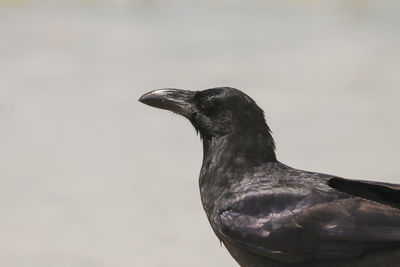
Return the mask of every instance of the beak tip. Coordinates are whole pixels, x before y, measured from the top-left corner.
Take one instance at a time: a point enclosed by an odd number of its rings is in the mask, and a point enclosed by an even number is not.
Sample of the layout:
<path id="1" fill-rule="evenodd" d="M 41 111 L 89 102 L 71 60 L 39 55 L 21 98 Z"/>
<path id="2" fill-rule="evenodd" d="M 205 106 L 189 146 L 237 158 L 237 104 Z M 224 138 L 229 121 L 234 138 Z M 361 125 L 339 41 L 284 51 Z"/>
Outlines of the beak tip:
<path id="1" fill-rule="evenodd" d="M 143 95 L 137 100 L 140 102 L 144 104 L 147 104 L 147 101 L 145 101 L 149 99 L 149 94 L 151 93 L 147 93 Z"/>
<path id="2" fill-rule="evenodd" d="M 152 104 L 150 103 L 163 101 L 162 99 L 166 97 L 167 97 L 168 93 L 172 92 L 171 91 L 171 89 L 157 89 L 159 90 L 154 90 L 146 93 L 141 96 L 138 101 L 144 104 L 152 106 L 150 105 Z"/>
<path id="3" fill-rule="evenodd" d="M 138 101 L 146 105 L 153 107 L 172 111 L 181 115 L 187 114 L 187 110 L 189 105 L 190 105 L 189 101 L 193 93 L 190 91 L 178 89 L 168 88 L 160 89 L 151 91 L 141 96 Z"/>

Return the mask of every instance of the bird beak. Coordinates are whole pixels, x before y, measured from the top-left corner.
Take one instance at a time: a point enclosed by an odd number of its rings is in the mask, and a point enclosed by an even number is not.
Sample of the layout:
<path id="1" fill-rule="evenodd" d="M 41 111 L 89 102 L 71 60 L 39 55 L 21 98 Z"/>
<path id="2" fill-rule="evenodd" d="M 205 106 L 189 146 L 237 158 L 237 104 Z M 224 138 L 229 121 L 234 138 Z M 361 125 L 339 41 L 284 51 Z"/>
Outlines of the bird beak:
<path id="1" fill-rule="evenodd" d="M 147 105 L 158 108 L 172 111 L 181 115 L 186 116 L 190 115 L 191 106 L 191 102 L 195 92 L 186 90 L 176 89 L 172 89 L 168 88 L 166 89 L 160 89 L 149 92 L 140 97 L 139 101 Z"/>

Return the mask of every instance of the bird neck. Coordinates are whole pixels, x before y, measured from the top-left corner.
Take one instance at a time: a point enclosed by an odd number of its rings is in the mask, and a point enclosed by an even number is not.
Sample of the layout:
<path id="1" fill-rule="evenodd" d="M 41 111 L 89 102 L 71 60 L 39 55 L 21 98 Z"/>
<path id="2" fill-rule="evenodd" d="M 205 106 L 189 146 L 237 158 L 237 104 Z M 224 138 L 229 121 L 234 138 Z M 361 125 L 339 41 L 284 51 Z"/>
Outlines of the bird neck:
<path id="1" fill-rule="evenodd" d="M 261 133 L 250 132 L 246 132 L 239 134 L 231 134 L 216 138 L 203 139 L 203 147 L 204 153 L 203 158 L 203 162 L 200 174 L 199 183 L 202 202 L 204 208 L 208 214 L 214 213 L 214 204 L 217 198 L 223 195 L 226 190 L 230 188 L 230 185 L 243 178 L 245 173 L 253 171 L 255 167 L 262 165 L 268 162 L 277 162 L 274 150 L 274 143 L 269 130 Z"/>
<path id="2" fill-rule="evenodd" d="M 203 139 L 203 167 L 210 164 L 216 167 L 225 169 L 226 168 L 244 170 L 262 165 L 267 162 L 273 162 L 277 161 L 275 153 L 275 148 L 274 141 L 267 125 L 266 128 L 259 131 L 247 130 L 225 135 L 220 137 L 206 138 Z"/>

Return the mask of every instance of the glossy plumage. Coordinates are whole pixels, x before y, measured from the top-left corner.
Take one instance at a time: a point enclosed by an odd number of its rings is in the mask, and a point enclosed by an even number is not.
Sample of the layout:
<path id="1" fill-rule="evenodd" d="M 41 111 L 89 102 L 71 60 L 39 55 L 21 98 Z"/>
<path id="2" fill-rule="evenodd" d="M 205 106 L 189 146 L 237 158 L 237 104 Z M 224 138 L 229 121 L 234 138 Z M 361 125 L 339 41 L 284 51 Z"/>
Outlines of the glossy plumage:
<path id="1" fill-rule="evenodd" d="M 276 160 L 274 143 L 269 128 L 265 122 L 263 112 L 252 99 L 239 90 L 231 88 L 214 88 L 202 91 L 191 91 L 172 89 L 155 90 L 146 94 L 139 101 L 152 106 L 171 110 L 184 116 L 190 120 L 203 139 L 204 154 L 199 183 L 202 203 L 212 228 L 217 236 L 224 244 L 230 253 L 241 266 L 400 266 L 400 186 L 392 184 L 357 180 L 350 180 L 329 175 L 298 170 L 285 165 Z"/>

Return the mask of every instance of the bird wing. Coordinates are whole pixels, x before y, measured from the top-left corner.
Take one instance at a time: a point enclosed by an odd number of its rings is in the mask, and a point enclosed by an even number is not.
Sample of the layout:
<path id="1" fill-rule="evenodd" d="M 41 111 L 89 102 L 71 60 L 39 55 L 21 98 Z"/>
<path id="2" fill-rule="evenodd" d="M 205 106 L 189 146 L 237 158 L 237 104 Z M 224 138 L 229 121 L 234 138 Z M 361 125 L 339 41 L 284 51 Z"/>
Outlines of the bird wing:
<path id="1" fill-rule="evenodd" d="M 312 259 L 333 260 L 356 258 L 364 252 L 388 246 L 400 246 L 400 210 L 383 204 L 357 197 L 352 197 L 313 204 L 299 203 L 304 207 L 292 206 L 273 211 L 269 210 L 267 214 L 261 209 L 257 208 L 248 213 L 247 200 L 255 207 L 254 197 L 249 200 L 244 199 L 237 205 L 220 213 L 221 234 L 230 241 L 249 250 L 267 257 L 286 262 L 299 262 Z M 257 197 L 262 202 L 263 197 Z"/>
<path id="2" fill-rule="evenodd" d="M 328 185 L 338 190 L 349 194 L 354 196 L 358 196 L 395 207 L 400 208 L 400 185 L 396 184 L 385 183 L 379 182 L 360 180 L 354 180 L 346 179 L 338 177 L 333 177 L 328 181 Z"/>

